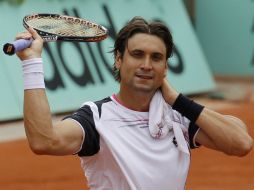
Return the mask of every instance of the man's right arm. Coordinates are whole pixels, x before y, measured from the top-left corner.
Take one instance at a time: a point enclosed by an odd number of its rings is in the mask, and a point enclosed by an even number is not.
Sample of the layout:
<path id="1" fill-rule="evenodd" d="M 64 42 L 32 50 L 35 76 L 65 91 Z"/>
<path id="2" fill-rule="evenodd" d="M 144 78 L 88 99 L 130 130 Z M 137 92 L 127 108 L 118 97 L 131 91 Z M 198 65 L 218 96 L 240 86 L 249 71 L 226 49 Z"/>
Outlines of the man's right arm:
<path id="1" fill-rule="evenodd" d="M 43 87 L 44 82 L 43 80 L 43 76 L 40 76 L 40 68 L 33 60 L 40 61 L 43 44 L 43 41 L 34 29 L 29 29 L 29 32 L 19 33 L 16 38 L 18 39 L 23 38 L 34 38 L 32 45 L 28 48 L 22 51 L 17 53 L 18 57 L 24 62 L 28 61 L 27 67 L 29 68 L 24 68 L 23 64 L 24 84 L 24 119 L 25 129 L 28 141 L 31 148 L 34 152 L 38 154 L 59 155 L 65 155 L 72 154 L 78 151 L 83 141 L 84 133 L 80 126 L 76 122 L 72 120 L 65 120 L 58 123 L 53 126 L 50 109 L 45 90 Z M 40 85 L 34 84 L 37 80 Z M 37 79 L 37 74 L 39 76 Z"/>
<path id="2" fill-rule="evenodd" d="M 64 120 L 57 123 L 53 125 L 49 106 L 46 95 L 45 90 L 41 89 L 37 89 L 33 90 L 25 90 L 24 97 L 24 121 L 25 129 L 28 141 L 31 148 L 36 154 L 59 155 L 68 155 L 77 152 L 80 148 L 83 141 L 83 132 L 81 128 L 75 121 L 71 120 Z"/>

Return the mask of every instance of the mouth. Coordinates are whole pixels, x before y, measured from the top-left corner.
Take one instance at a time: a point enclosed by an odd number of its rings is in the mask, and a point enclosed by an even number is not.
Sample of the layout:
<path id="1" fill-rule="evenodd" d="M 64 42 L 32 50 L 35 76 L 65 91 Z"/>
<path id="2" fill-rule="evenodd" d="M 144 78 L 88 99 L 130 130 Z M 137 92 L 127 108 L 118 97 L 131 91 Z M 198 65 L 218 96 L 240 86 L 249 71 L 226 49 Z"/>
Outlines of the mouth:
<path id="1" fill-rule="evenodd" d="M 153 76 L 152 75 L 144 74 L 136 74 L 136 77 L 143 79 L 144 79 L 148 80 L 153 78 Z"/>

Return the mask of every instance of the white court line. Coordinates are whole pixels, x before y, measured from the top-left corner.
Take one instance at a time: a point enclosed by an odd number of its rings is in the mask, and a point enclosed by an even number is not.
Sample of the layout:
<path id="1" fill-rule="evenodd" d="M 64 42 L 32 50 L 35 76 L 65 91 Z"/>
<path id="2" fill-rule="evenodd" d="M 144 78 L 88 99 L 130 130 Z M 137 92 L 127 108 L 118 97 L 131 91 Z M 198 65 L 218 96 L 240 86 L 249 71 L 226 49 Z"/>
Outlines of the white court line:
<path id="1" fill-rule="evenodd" d="M 26 138 L 24 126 L 23 120 L 19 121 L 13 122 L 9 122 L 0 124 L 0 142 L 12 141 L 21 139 L 25 139 Z M 61 120 L 65 115 L 60 115 L 56 116 L 52 116 L 53 123 L 54 123 Z"/>
<path id="2" fill-rule="evenodd" d="M 21 122 L 9 123 L 5 124 L 1 124 L 0 129 L 0 142 L 12 141 L 15 140 L 22 139 L 26 138 L 25 132 L 22 120 Z"/>
<path id="3" fill-rule="evenodd" d="M 0 124 L 0 142 L 12 141 L 26 138 L 23 120 L 19 121 L 3 123 Z M 200 98 L 202 99 L 197 99 L 195 100 L 202 102 L 204 106 L 205 105 L 212 108 L 216 108 L 215 111 L 216 109 L 225 108 L 226 106 L 230 107 L 231 106 L 232 108 L 232 104 L 226 103 L 221 103 L 223 102 L 218 103 L 214 103 L 214 101 L 207 101 L 207 99 L 204 99 Z M 57 115 L 59 116 L 54 115 L 52 116 L 53 122 L 53 123 L 62 119 L 65 115 Z"/>

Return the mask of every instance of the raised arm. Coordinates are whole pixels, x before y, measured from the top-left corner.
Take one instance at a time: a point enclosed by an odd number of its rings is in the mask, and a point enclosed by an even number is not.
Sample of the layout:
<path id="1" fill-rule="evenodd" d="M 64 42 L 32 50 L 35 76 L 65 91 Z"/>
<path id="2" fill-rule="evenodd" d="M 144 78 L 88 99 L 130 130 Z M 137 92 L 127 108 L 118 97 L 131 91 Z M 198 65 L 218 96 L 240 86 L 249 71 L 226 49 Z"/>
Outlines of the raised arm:
<path id="1" fill-rule="evenodd" d="M 202 107 L 195 103 L 193 103 L 197 105 L 196 108 L 190 108 L 191 106 L 186 106 L 182 104 L 186 104 L 193 105 L 187 98 L 181 95 L 175 91 L 165 79 L 162 86 L 162 90 L 165 101 L 174 107 L 176 107 L 177 112 L 178 111 L 189 119 L 193 120 L 193 115 L 198 113 L 198 117 L 193 121 L 196 125 L 200 127 L 200 129 L 197 135 L 195 141 L 209 148 L 224 152 L 229 155 L 243 156 L 250 152 L 252 148 L 253 143 L 252 139 L 248 133 L 247 128 L 243 122 L 238 118 L 232 116 L 226 115 L 221 114 L 205 107 Z M 180 108 L 178 108 L 183 106 L 184 110 Z"/>
<path id="2" fill-rule="evenodd" d="M 37 154 L 60 155 L 65 155 L 72 154 L 79 150 L 84 135 L 82 130 L 77 123 L 71 120 L 66 120 L 59 122 L 53 126 L 51 115 L 50 107 L 46 96 L 43 72 L 43 65 L 41 57 L 43 42 L 42 38 L 38 35 L 36 31 L 32 29 L 29 29 L 28 32 L 24 32 L 17 35 L 16 39 L 24 38 L 28 39 L 32 37 L 34 39 L 30 47 L 22 51 L 17 53 L 17 55 L 22 62 L 22 66 L 24 79 L 24 122 L 26 134 L 29 144 L 32 150 Z"/>

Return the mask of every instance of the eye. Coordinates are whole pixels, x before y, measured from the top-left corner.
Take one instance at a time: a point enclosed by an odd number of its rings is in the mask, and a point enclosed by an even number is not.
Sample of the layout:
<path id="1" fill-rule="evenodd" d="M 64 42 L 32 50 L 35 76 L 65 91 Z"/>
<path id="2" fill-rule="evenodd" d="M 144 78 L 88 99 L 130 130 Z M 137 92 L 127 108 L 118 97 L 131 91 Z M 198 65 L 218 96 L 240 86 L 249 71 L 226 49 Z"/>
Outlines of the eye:
<path id="1" fill-rule="evenodd" d="M 130 54 L 132 56 L 136 58 L 140 58 L 143 57 L 144 53 L 143 51 L 139 50 L 133 50 L 135 51 L 131 51 Z"/>
<path id="2" fill-rule="evenodd" d="M 152 54 L 152 59 L 155 61 L 161 61 L 163 59 L 163 55 L 159 53 L 156 53 Z"/>

